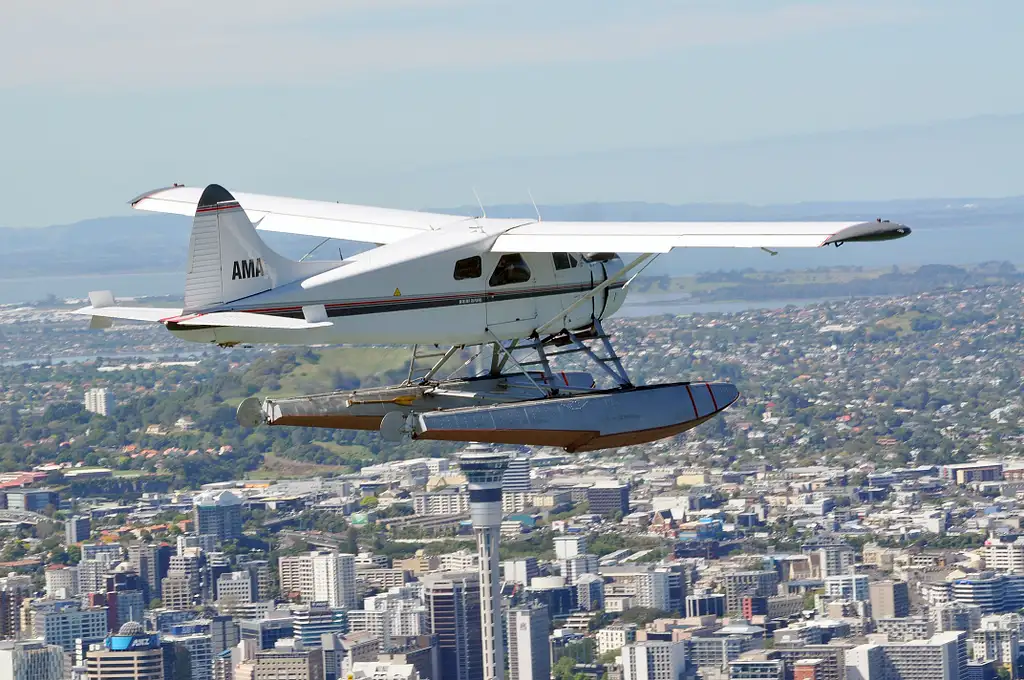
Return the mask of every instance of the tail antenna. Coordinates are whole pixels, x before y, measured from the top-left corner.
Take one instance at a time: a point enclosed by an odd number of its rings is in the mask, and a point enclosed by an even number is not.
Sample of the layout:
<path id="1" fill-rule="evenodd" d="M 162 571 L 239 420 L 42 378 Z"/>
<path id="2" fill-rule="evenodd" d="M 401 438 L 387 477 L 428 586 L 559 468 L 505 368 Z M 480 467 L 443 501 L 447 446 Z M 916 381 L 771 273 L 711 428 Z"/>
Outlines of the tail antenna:
<path id="1" fill-rule="evenodd" d="M 482 215 L 485 219 L 487 216 L 486 211 L 480 198 L 477 192 L 475 187 L 471 188 L 480 208 Z"/>
<path id="2" fill-rule="evenodd" d="M 527 187 L 527 191 L 538 218 L 538 222 L 542 222 L 542 217 L 536 202 L 532 194 L 532 191 Z"/>

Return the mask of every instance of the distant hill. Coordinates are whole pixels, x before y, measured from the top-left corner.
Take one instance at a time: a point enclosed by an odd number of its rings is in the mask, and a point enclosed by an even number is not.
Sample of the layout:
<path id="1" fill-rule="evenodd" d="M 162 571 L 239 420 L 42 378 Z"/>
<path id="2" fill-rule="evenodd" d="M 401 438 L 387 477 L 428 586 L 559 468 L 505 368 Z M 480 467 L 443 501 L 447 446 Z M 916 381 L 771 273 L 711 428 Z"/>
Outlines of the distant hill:
<path id="1" fill-rule="evenodd" d="M 773 258 L 760 251 L 725 249 L 683 250 L 661 256 L 647 273 L 679 275 L 701 272 L 750 268 L 762 270 L 801 269 L 811 267 L 841 265 L 880 266 L 935 263 L 962 264 L 1007 259 L 1024 264 L 1024 197 L 1004 198 L 965 198 L 855 202 L 828 202 L 781 205 L 713 204 L 674 205 L 630 202 L 540 206 L 542 217 L 553 220 L 767 220 L 790 219 L 873 219 L 877 216 L 907 223 L 915 229 L 911 238 L 884 244 L 860 244 L 820 251 L 792 250 Z M 182 272 L 185 264 L 191 219 L 163 214 L 93 219 L 67 225 L 27 229 L 0 228 L 0 278 L 24 278 L 121 273 Z M 318 244 L 318 239 L 280 234 L 266 234 L 267 243 L 287 256 L 300 257 Z M 346 257 L 366 247 L 352 242 L 330 242 L 319 249 L 314 257 L 337 259 L 339 246 Z M 489 206 L 486 213 L 491 216 L 528 216 L 535 213 L 531 204 Z M 463 206 L 440 211 L 467 214 L 477 214 L 480 209 Z"/>

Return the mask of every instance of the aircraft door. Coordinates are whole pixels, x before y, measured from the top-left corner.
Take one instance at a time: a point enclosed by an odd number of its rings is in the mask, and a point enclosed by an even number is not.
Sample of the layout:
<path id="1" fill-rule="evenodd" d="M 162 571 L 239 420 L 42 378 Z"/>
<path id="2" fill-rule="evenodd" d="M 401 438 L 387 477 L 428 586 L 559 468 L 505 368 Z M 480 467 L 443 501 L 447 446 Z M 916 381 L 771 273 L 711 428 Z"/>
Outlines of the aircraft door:
<path id="1" fill-rule="evenodd" d="M 502 338 L 524 337 L 532 332 L 537 322 L 536 288 L 537 284 L 536 276 L 528 261 L 521 253 L 506 253 L 498 256 L 492 263 L 492 269 L 487 282 L 486 318 L 488 327 Z"/>
<path id="2" fill-rule="evenodd" d="M 568 308 L 589 291 L 595 284 L 591 269 L 579 254 L 573 253 L 552 253 L 556 285 L 564 290 L 557 296 L 560 311 Z M 592 298 L 574 309 L 565 321 L 565 325 L 570 329 L 580 328 L 589 324 L 594 312 L 594 303 Z"/>

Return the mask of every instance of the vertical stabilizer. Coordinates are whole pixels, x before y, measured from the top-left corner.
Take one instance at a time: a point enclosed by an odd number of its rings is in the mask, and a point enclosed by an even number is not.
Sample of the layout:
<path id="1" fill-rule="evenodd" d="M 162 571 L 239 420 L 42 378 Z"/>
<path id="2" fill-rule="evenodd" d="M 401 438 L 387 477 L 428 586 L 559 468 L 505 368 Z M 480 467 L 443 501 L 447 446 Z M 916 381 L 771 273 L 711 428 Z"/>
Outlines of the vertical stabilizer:
<path id="1" fill-rule="evenodd" d="M 286 258 L 271 250 L 260 238 L 254 226 L 240 205 L 228 191 L 219 185 L 211 184 L 204 191 L 197 205 L 190 240 L 184 302 L 185 313 L 201 310 L 248 297 L 323 271 L 337 264 L 322 262 L 297 262 Z"/>

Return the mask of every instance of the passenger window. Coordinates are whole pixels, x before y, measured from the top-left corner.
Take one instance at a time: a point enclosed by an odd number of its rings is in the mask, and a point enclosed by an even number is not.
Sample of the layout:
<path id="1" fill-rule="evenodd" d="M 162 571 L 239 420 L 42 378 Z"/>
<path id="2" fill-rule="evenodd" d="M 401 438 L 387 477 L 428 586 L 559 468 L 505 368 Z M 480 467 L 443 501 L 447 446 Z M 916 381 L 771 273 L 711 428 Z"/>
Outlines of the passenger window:
<path id="1" fill-rule="evenodd" d="M 460 280 L 478 278 L 482 275 L 482 261 L 480 256 L 475 256 L 459 260 L 455 263 L 454 274 L 454 280 Z"/>
<path id="2" fill-rule="evenodd" d="M 571 262 L 569 253 L 561 253 L 557 252 L 552 254 L 555 268 L 557 270 L 563 270 L 572 268 L 575 265 Z"/>
<path id="3" fill-rule="evenodd" d="M 524 283 L 529 282 L 532 276 L 531 272 L 523 257 L 519 254 L 506 254 L 501 256 L 494 271 L 489 280 L 489 286 L 493 287 L 511 284 Z"/>

